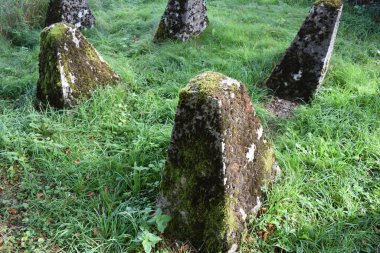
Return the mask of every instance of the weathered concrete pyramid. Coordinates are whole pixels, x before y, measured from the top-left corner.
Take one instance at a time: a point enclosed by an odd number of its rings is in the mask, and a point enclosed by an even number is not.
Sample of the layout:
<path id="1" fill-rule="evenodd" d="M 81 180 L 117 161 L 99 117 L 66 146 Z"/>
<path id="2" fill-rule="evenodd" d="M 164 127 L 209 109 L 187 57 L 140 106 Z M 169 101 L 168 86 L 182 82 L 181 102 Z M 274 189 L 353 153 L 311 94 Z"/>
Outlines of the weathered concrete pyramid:
<path id="1" fill-rule="evenodd" d="M 180 98 L 169 148 L 167 161 L 164 169 L 158 206 L 166 213 L 171 215 L 172 219 L 169 223 L 166 232 L 174 238 L 184 241 L 188 241 L 202 252 L 235 252 L 239 247 L 242 233 L 248 217 L 258 211 L 262 202 L 262 187 L 268 185 L 278 170 L 271 146 L 265 136 L 264 130 L 255 113 L 244 85 L 219 73 L 207 72 L 194 78 L 180 93 Z"/>
<path id="2" fill-rule="evenodd" d="M 37 98 L 44 103 L 48 103 L 52 106 L 59 108 L 69 107 L 75 105 L 79 98 L 88 97 L 93 89 L 97 86 L 116 82 L 119 78 L 88 41 L 77 28 L 66 23 L 57 23 L 44 29 L 41 34 L 41 49 L 39 59 L 39 79 L 37 85 Z"/>
<path id="3" fill-rule="evenodd" d="M 200 34 L 207 27 L 208 23 L 206 4 L 205 0 L 169 0 L 168 4 L 164 13 L 161 19 L 159 26 L 155 35 L 155 41 L 160 41 L 166 39 L 175 39 L 183 41 L 187 40 L 192 37 Z"/>
<path id="4" fill-rule="evenodd" d="M 322 0 L 319 4 L 313 6 L 309 14 L 291 45 L 286 52 L 281 61 L 275 68 L 267 82 L 267 86 L 275 92 L 276 96 L 289 100 L 295 100 L 300 99 L 309 101 L 324 79 L 333 50 L 342 9 L 342 4 L 341 0 Z"/>
<path id="5" fill-rule="evenodd" d="M 74 25 L 79 28 L 83 27 L 92 28 L 95 24 L 95 18 L 92 14 L 88 4 L 88 0 L 50 0 L 50 1 L 46 18 L 45 26 L 49 26 L 55 23 L 61 22 L 65 22 Z"/>

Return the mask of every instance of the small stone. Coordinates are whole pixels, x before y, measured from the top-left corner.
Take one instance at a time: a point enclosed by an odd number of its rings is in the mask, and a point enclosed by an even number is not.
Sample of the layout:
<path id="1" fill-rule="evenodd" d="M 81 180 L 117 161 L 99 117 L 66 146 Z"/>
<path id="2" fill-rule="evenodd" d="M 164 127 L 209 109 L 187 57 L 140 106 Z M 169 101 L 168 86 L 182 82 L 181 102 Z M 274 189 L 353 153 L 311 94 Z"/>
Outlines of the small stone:
<path id="1" fill-rule="evenodd" d="M 279 65 L 277 65 L 267 82 L 267 86 L 274 91 L 275 95 L 283 99 L 292 100 L 300 100 L 309 101 L 313 95 L 318 89 L 324 79 L 333 50 L 343 5 L 340 0 L 322 0 L 318 5 L 314 5 L 309 14 L 291 45 L 286 52 Z"/>
<path id="2" fill-rule="evenodd" d="M 55 23 L 64 22 L 74 25 L 78 28 L 86 27 L 89 28 L 93 27 L 95 24 L 95 18 L 92 14 L 88 4 L 88 0 L 50 0 L 45 23 L 45 26 L 49 26 Z"/>
<path id="3" fill-rule="evenodd" d="M 44 104 L 49 104 L 54 107 L 61 108 L 73 106 L 82 98 L 88 97 L 92 91 L 98 86 L 117 82 L 119 78 L 113 71 L 96 50 L 81 33 L 75 26 L 64 23 L 56 23 L 44 29 L 41 34 L 41 46 L 39 58 L 39 79 L 37 85 L 37 98 Z"/>
<path id="4" fill-rule="evenodd" d="M 258 211 L 263 200 L 262 187 L 271 183 L 276 173 L 275 158 L 269 142 L 265 141 L 265 131 L 256 116 L 246 89 L 243 84 L 218 73 L 212 72 L 206 72 L 191 80 L 189 84 L 180 92 L 180 98 L 169 148 L 167 161 L 164 169 L 158 205 L 165 213 L 171 215 L 172 219 L 169 223 L 166 233 L 179 240 L 188 241 L 201 252 L 236 252 L 240 244 L 242 232 L 246 229 L 246 222 L 249 216 Z M 232 92 L 235 99 L 230 98 Z"/>
<path id="5" fill-rule="evenodd" d="M 162 17 L 154 39 L 156 41 L 161 41 L 167 39 L 175 39 L 185 41 L 189 39 L 194 36 L 196 36 L 203 32 L 206 28 L 208 24 L 207 9 L 205 0 L 169 0 L 168 4 L 164 13 Z"/>

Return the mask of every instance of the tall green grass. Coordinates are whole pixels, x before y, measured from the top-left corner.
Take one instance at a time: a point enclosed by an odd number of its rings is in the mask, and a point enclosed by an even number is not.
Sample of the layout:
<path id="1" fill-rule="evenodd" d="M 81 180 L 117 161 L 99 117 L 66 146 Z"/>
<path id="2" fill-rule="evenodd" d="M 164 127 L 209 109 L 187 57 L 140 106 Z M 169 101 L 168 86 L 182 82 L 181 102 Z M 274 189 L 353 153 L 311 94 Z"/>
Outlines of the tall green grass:
<path id="1" fill-rule="evenodd" d="M 294 37 L 307 14 L 309 6 L 303 2 L 298 3 L 264 0 L 255 2 L 243 0 L 209 1 L 210 26 L 200 37 L 184 43 L 169 41 L 158 45 L 151 42 L 166 1 L 90 1 L 97 19 L 97 27 L 83 32 L 123 79 L 118 86 L 98 89 L 91 99 L 70 110 L 57 111 L 52 109 L 37 112 L 33 106 L 35 86 L 38 76 L 38 43 L 28 48 L 12 46 L 7 39 L 1 38 L 0 49 L 0 194 L 0 235 L 5 239 L 0 246 L 1 253 L 28 250 L 32 252 L 142 252 L 142 243 L 148 232 L 161 235 L 150 221 L 153 216 L 160 178 L 173 124 L 179 89 L 195 75 L 207 70 L 218 71 L 242 81 L 246 84 L 257 111 L 264 125 L 273 130 L 269 131 L 283 175 L 268 193 L 268 199 L 265 204 L 266 211 L 259 217 L 252 217 L 249 230 L 242 245 L 242 252 L 271 252 L 285 250 L 289 252 L 376 252 L 380 239 L 379 229 L 380 197 L 380 101 L 379 97 L 380 63 L 379 46 L 380 28 L 368 15 L 350 7 L 345 8 L 332 61 L 324 85 L 311 104 L 301 106 L 290 120 L 276 119 L 265 110 L 264 103 L 269 99 L 267 91 L 261 85 Z M 173 248 L 175 244 L 169 240 L 156 245 L 156 251 Z M 40 28 L 30 30 L 38 34 Z"/>
<path id="2" fill-rule="evenodd" d="M 4 36 L 11 40 L 12 43 L 19 46 L 25 46 L 30 47 L 35 45 L 38 41 L 38 32 L 30 30 L 43 27 L 48 3 L 49 0 L 2 0 L 0 3 L 0 35 Z"/>

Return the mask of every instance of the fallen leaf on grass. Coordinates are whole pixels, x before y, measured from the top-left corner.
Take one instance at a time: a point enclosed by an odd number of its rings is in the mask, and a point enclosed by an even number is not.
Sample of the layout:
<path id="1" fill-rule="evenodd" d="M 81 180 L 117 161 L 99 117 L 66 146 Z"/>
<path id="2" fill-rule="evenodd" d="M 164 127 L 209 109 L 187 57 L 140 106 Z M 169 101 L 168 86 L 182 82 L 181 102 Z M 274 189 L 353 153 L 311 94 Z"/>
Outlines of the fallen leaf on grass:
<path id="1" fill-rule="evenodd" d="M 264 231 L 259 231 L 261 232 L 258 232 L 259 237 L 264 241 L 266 241 L 268 238 L 268 232 Z"/>
<path id="2" fill-rule="evenodd" d="M 264 241 L 266 241 L 270 235 L 271 235 L 275 232 L 276 228 L 277 227 L 273 224 L 268 224 L 266 228 L 266 231 L 260 231 L 256 234 Z"/>
<path id="3" fill-rule="evenodd" d="M 65 148 L 65 152 L 67 156 L 71 156 L 71 152 L 72 153 L 70 148 L 66 147 L 68 148 Z"/>
<path id="4" fill-rule="evenodd" d="M 267 208 L 263 207 L 261 207 L 257 213 L 256 217 L 258 218 L 264 214 L 266 212 Z"/>

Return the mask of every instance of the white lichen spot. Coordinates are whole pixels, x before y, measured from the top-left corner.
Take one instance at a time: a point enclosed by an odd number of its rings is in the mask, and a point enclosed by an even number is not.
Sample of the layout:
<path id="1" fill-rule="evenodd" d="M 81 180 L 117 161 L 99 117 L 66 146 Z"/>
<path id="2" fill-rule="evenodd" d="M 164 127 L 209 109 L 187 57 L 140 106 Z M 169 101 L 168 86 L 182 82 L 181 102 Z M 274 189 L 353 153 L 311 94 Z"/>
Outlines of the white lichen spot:
<path id="1" fill-rule="evenodd" d="M 262 205 L 262 203 L 259 197 L 257 197 L 256 201 L 256 205 L 253 207 L 252 212 L 253 213 L 255 214 L 256 213 L 259 211 Z"/>
<path id="2" fill-rule="evenodd" d="M 76 79 L 74 75 L 70 72 L 69 71 L 70 81 L 71 79 L 71 84 L 74 84 Z"/>
<path id="3" fill-rule="evenodd" d="M 221 108 L 222 106 L 222 101 L 220 100 L 218 100 L 218 107 Z"/>
<path id="4" fill-rule="evenodd" d="M 226 165 L 224 161 L 223 163 L 223 175 L 227 174 L 226 173 Z"/>
<path id="5" fill-rule="evenodd" d="M 230 93 L 230 98 L 233 99 L 235 98 L 235 93 L 231 92 L 233 93 Z"/>
<path id="6" fill-rule="evenodd" d="M 66 43 L 64 45 L 64 49 L 65 51 L 69 51 L 69 50 Z"/>
<path id="7" fill-rule="evenodd" d="M 256 134 L 257 132 L 257 136 L 258 140 L 260 140 L 263 134 L 263 128 L 261 125 L 257 130 Z"/>
<path id="8" fill-rule="evenodd" d="M 186 182 L 186 178 L 183 176 L 181 176 L 180 181 L 182 186 L 184 186 Z"/>
<path id="9" fill-rule="evenodd" d="M 302 70 L 298 70 L 300 71 L 296 74 L 292 74 L 292 76 L 295 81 L 299 81 L 301 79 L 302 75 Z"/>
<path id="10" fill-rule="evenodd" d="M 248 148 L 248 152 L 246 153 L 246 157 L 248 161 L 248 162 L 252 162 L 254 160 L 254 156 L 256 148 L 255 144 L 253 144 Z"/>
<path id="11" fill-rule="evenodd" d="M 82 11 L 79 11 L 78 16 L 80 18 L 84 17 L 83 16 L 83 15 Z"/>
<path id="12" fill-rule="evenodd" d="M 267 140 L 264 139 L 263 142 L 265 145 L 267 142 Z"/>
<path id="13" fill-rule="evenodd" d="M 242 220 L 245 221 L 247 217 L 247 215 L 243 209 L 241 208 L 240 207 L 239 211 L 242 217 Z"/>
<path id="14" fill-rule="evenodd" d="M 225 146 L 224 139 L 221 144 L 221 151 L 223 154 L 225 150 Z"/>
<path id="15" fill-rule="evenodd" d="M 227 253 L 232 253 L 236 252 L 237 248 L 238 250 L 238 246 L 236 243 L 232 245 L 230 249 L 229 249 Z"/>
<path id="16" fill-rule="evenodd" d="M 224 178 L 223 181 L 224 181 L 224 185 L 228 184 L 227 183 L 227 178 Z"/>
<path id="17" fill-rule="evenodd" d="M 79 22 L 74 25 L 78 28 L 82 27 L 81 26 L 81 22 Z"/>
<path id="18" fill-rule="evenodd" d="M 77 29 L 75 28 L 74 28 L 64 25 L 67 27 L 68 27 L 68 28 L 72 35 L 72 40 L 78 49 L 80 46 L 80 40 L 77 38 L 76 33 L 75 35 Z"/>
<path id="19" fill-rule="evenodd" d="M 72 90 L 68 81 L 65 74 L 64 67 L 61 60 L 61 55 L 62 54 L 58 53 L 58 61 L 60 73 L 61 84 L 62 88 L 62 92 L 64 100 L 65 101 L 67 101 L 69 99 L 70 95 L 72 92 Z"/>
<path id="20" fill-rule="evenodd" d="M 223 85 L 231 86 L 235 86 L 239 88 L 240 88 L 240 84 L 241 86 L 240 82 L 239 82 L 236 80 L 229 78 L 227 78 L 221 81 L 222 86 Z"/>
<path id="21" fill-rule="evenodd" d="M 273 174 L 272 179 L 273 177 L 273 181 L 277 181 L 277 180 L 281 175 L 281 171 L 280 167 L 279 167 L 277 162 L 275 161 L 272 166 L 272 170 Z"/>

